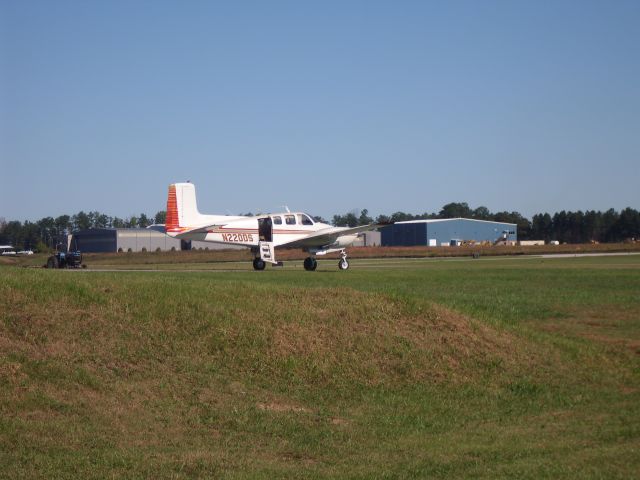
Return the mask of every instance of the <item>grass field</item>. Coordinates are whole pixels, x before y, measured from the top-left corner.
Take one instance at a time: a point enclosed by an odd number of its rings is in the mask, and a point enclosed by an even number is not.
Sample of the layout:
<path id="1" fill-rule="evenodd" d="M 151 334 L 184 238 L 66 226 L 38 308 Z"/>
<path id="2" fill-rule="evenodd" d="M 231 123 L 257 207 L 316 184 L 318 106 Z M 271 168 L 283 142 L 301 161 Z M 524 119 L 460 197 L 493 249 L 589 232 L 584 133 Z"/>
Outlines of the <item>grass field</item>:
<path id="1" fill-rule="evenodd" d="M 349 249 L 350 258 L 367 258 L 371 259 L 390 258 L 430 258 L 453 257 L 471 257 L 474 253 L 484 257 L 553 254 L 618 253 L 640 253 L 640 242 L 628 243 L 576 244 L 530 246 L 483 246 L 435 247 L 418 246 L 406 247 L 354 247 Z M 186 264 L 195 264 L 210 265 L 206 268 L 222 268 L 218 264 L 228 262 L 251 262 L 253 257 L 249 249 L 195 250 L 190 251 L 95 253 L 85 253 L 83 262 L 89 267 L 112 267 L 129 268 L 133 265 L 137 268 L 167 268 L 164 266 L 174 266 L 180 270 Z M 0 266 L 40 267 L 46 264 L 48 255 L 44 253 L 28 256 L 0 256 Z M 276 251 L 278 260 L 289 261 L 303 259 L 309 255 L 301 250 L 280 250 Z M 336 260 L 340 254 L 335 253 L 326 256 Z"/>
<path id="2" fill-rule="evenodd" d="M 530 478 L 634 478 L 640 470 L 640 254 L 610 257 L 353 260 L 350 271 L 339 272 L 334 260 L 322 262 L 316 272 L 304 272 L 297 261 L 262 272 L 249 271 L 250 263 L 190 263 L 184 272 L 178 264 L 160 266 L 158 271 L 69 271 L 0 267 L 0 476 L 4 478 Z"/>

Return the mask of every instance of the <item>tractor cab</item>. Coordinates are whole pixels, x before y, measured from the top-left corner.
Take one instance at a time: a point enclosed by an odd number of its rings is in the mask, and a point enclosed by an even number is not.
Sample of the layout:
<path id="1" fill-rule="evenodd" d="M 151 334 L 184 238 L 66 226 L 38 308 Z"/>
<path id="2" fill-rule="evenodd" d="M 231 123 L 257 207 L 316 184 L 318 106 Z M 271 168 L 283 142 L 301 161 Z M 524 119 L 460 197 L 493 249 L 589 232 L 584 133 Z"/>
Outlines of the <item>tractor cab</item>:
<path id="1" fill-rule="evenodd" d="M 64 244 L 61 243 L 56 245 L 56 253 L 48 258 L 46 267 L 54 269 L 61 268 L 83 268 L 86 266 L 82 264 L 82 253 L 78 250 L 69 250 L 68 248 L 64 248 Z"/>

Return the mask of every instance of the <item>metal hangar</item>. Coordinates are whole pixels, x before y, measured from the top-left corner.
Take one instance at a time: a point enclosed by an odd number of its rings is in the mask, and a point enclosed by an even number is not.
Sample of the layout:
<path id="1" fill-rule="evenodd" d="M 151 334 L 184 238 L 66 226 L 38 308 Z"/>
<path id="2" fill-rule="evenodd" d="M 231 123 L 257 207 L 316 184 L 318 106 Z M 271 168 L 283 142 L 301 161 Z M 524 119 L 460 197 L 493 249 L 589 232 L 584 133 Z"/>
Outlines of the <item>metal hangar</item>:
<path id="1" fill-rule="evenodd" d="M 517 241 L 517 224 L 462 218 L 454 218 L 450 219 L 438 219 L 416 220 L 399 222 L 381 229 L 381 246 L 452 246 L 473 243 L 494 243 L 498 242 L 511 243 Z"/>

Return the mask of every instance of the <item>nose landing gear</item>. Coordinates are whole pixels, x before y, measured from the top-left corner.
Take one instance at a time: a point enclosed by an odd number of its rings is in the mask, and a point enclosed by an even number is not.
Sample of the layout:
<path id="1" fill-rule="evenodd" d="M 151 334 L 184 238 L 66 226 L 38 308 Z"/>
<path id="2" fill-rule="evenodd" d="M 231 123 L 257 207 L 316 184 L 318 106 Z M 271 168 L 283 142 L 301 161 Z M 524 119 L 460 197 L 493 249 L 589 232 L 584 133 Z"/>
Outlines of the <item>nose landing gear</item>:
<path id="1" fill-rule="evenodd" d="M 349 267 L 349 263 L 347 260 L 347 255 L 346 250 L 342 250 L 341 253 L 341 258 L 338 264 L 339 269 L 342 270 L 347 270 Z"/>

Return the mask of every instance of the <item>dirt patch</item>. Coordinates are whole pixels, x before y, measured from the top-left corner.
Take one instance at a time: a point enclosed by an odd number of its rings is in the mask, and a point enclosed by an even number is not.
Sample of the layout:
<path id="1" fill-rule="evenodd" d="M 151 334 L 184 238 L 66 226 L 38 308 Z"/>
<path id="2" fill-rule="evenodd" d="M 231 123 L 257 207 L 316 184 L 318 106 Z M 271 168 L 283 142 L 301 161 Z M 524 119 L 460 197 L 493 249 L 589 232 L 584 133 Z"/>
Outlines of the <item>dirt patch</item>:
<path id="1" fill-rule="evenodd" d="M 292 462 L 298 465 L 301 464 L 307 466 L 307 467 L 315 465 L 319 462 L 316 459 L 300 452 L 286 452 L 281 454 L 280 454 L 279 458 L 285 462 Z"/>
<path id="2" fill-rule="evenodd" d="M 565 317 L 542 323 L 537 327 L 545 331 L 578 337 L 609 346 L 618 350 L 623 349 L 632 351 L 640 355 L 640 327 L 638 323 L 640 316 L 640 308 L 633 306 L 607 305 L 596 306 L 564 307 Z"/>
<path id="3" fill-rule="evenodd" d="M 9 382 L 15 384 L 16 384 L 27 378 L 22 369 L 22 366 L 18 363 L 10 362 L 5 363 L 0 363 L 0 379 L 5 379 Z"/>
<path id="4" fill-rule="evenodd" d="M 614 346 L 626 347 L 638 354 L 640 354 L 640 340 L 629 339 L 625 338 L 617 338 L 609 336 L 587 333 L 581 333 L 582 337 L 599 342 L 608 344 Z"/>
<path id="5" fill-rule="evenodd" d="M 330 422 L 332 425 L 341 426 L 349 425 L 351 422 L 347 420 L 342 418 L 335 417 L 333 418 L 332 418 Z"/>
<path id="6" fill-rule="evenodd" d="M 256 406 L 259 410 L 274 412 L 283 413 L 311 413 L 310 409 L 296 405 L 272 402 L 267 403 L 257 403 Z"/>

